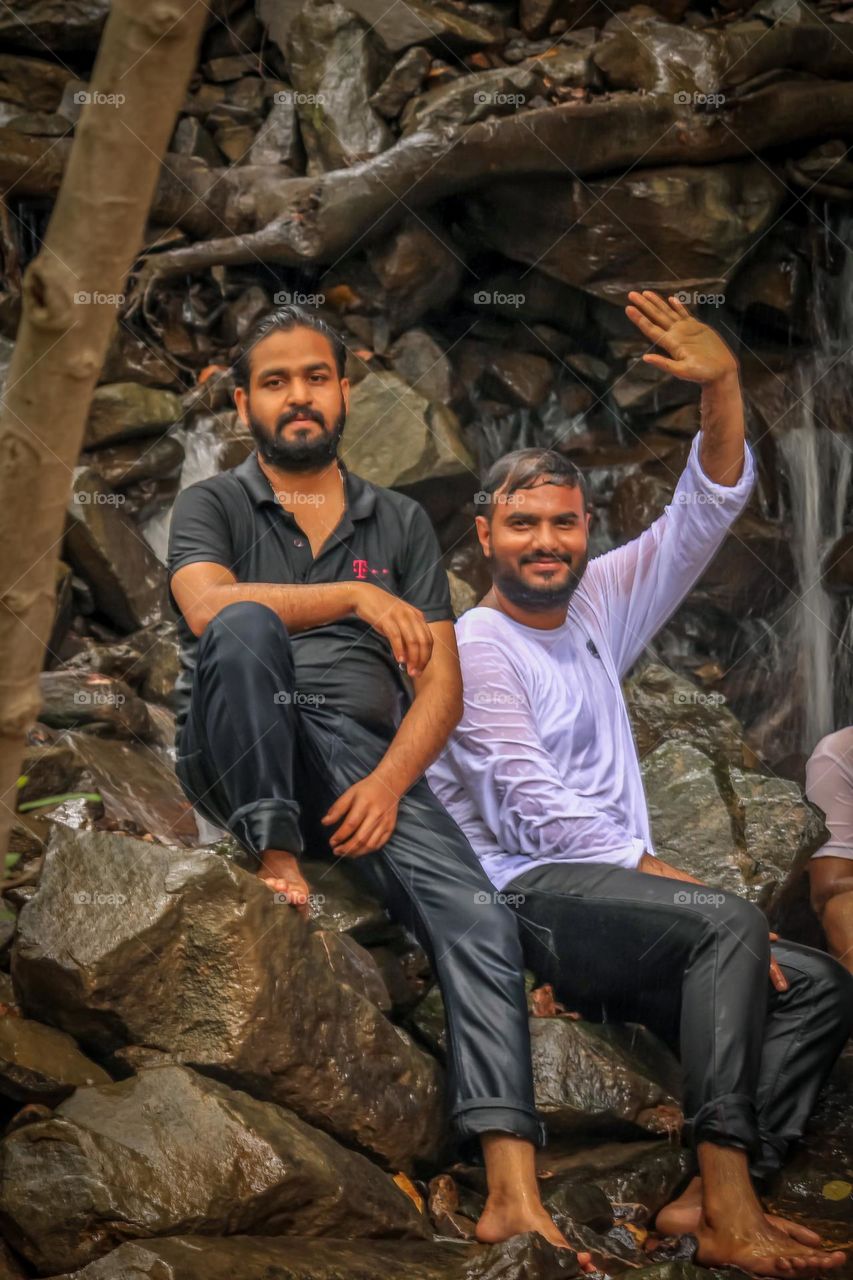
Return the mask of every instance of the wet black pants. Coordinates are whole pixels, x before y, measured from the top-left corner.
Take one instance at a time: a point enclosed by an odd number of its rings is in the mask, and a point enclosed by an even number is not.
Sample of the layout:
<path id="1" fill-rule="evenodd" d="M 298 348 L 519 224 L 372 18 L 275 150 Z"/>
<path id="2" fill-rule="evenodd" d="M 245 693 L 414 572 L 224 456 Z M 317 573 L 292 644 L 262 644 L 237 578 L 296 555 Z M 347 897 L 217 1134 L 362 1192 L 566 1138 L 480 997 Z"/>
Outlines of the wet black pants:
<path id="1" fill-rule="evenodd" d="M 388 740 L 295 687 L 293 654 L 286 627 L 272 609 L 257 602 L 236 602 L 221 610 L 200 636 L 190 707 L 177 744 L 176 772 L 187 797 L 208 820 L 231 831 L 244 848 L 259 856 L 267 848 L 312 852 L 316 822 L 336 797 L 375 768 L 387 748 Z M 529 1030 L 517 920 L 493 889 L 467 840 L 422 779 L 401 799 L 395 833 L 381 850 L 344 861 L 384 905 L 393 919 L 408 928 L 427 952 L 442 993 L 448 1028 L 448 1089 L 451 1116 L 463 1154 L 474 1154 L 477 1134 L 497 1130 L 522 1136 L 542 1147 L 546 1133 L 534 1105 Z"/>
<path id="2" fill-rule="evenodd" d="M 641 1023 L 655 1032 L 676 1051 L 682 1064 L 686 1139 L 735 1146 L 748 1151 L 753 1176 L 768 1176 L 780 1167 L 789 1144 L 802 1134 L 820 1088 L 853 1028 L 853 978 L 832 956 L 786 940 L 772 943 L 773 952 L 790 986 L 778 993 L 769 981 L 770 945 L 766 918 L 758 908 L 734 894 L 605 864 L 579 863 L 543 864 L 506 884 L 505 893 L 522 896 L 517 906 L 526 961 L 542 982 L 551 982 L 559 1000 L 591 1020 Z"/>

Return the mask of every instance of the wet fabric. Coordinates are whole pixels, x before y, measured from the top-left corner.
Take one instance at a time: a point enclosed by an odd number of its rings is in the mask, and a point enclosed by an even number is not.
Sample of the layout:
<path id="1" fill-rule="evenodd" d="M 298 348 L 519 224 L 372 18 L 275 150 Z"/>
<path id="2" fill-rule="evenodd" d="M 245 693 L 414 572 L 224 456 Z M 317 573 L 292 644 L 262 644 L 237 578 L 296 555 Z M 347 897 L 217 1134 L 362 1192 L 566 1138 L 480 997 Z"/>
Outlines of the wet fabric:
<path id="1" fill-rule="evenodd" d="M 309 636 L 294 645 L 276 612 L 261 603 L 240 602 L 224 607 L 202 632 L 187 718 L 178 739 L 176 770 L 185 794 L 206 819 L 228 830 L 257 858 L 267 847 L 331 857 L 319 820 L 338 795 L 372 771 L 384 754 L 394 730 L 388 725 L 382 733 L 354 719 L 331 701 L 297 697 L 297 666 L 312 666 Z M 516 919 L 492 888 L 467 840 L 434 796 L 424 779 L 402 797 L 395 832 L 382 850 L 338 862 L 381 900 L 393 918 L 411 931 L 426 951 L 441 989 L 448 1028 L 447 1064 L 449 1112 L 463 1155 L 476 1158 L 478 1134 L 502 1130 L 543 1146 L 546 1132 L 535 1110 L 523 963 Z"/>
<path id="2" fill-rule="evenodd" d="M 558 999 L 590 1020 L 640 1023 L 658 1034 L 680 1058 L 683 1078 L 684 1139 L 694 1145 L 704 1140 L 747 1150 L 753 1176 L 766 1177 L 779 1168 L 791 1143 L 801 1136 L 820 1089 L 853 1028 L 853 977 L 832 957 L 815 949 L 780 939 L 771 949 L 790 985 L 778 993 L 769 980 L 770 945 L 766 918 L 757 906 L 721 890 L 603 864 L 577 862 L 545 865 L 511 880 L 505 892 L 519 918 L 526 962 L 541 982 L 551 982 Z"/>

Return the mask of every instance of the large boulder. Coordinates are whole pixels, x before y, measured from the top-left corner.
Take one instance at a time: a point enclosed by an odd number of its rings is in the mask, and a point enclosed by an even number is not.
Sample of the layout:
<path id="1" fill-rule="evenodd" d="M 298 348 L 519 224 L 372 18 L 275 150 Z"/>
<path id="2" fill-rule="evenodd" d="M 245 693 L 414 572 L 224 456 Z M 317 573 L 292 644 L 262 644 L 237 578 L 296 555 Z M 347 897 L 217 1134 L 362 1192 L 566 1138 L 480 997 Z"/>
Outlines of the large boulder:
<path id="1" fill-rule="evenodd" d="M 285 1110 L 178 1066 L 153 1067 L 119 1083 L 79 1089 L 49 1117 L 12 1131 L 0 1146 L 0 1210 L 8 1240 L 42 1273 L 86 1264 L 128 1239 L 190 1233 L 209 1235 L 253 1234 L 355 1237 L 424 1237 L 427 1229 L 415 1206 L 387 1173 Z"/>
<path id="2" fill-rule="evenodd" d="M 330 966 L 320 964 L 306 923 L 254 876 L 215 852 L 191 851 L 104 833 L 53 829 L 38 890 L 21 911 L 13 962 L 14 987 L 24 1013 L 67 1030 L 97 1057 L 131 1044 L 148 1046 L 256 1096 L 292 1108 L 300 1117 L 401 1168 L 418 1156 L 433 1157 L 444 1132 L 439 1066 L 367 999 L 336 979 Z"/>
<path id="3" fill-rule="evenodd" d="M 537 1233 L 529 1233 L 492 1246 L 463 1245 L 453 1241 L 359 1241 L 243 1236 L 208 1239 L 198 1236 L 173 1237 L 123 1245 L 108 1256 L 56 1280 L 236 1280 L 362 1280 L 496 1280 L 563 1280 L 581 1275 L 574 1252 L 553 1246 Z M 697 1280 L 708 1274 L 694 1269 Z M 671 1280 L 692 1280 L 687 1274 Z"/>

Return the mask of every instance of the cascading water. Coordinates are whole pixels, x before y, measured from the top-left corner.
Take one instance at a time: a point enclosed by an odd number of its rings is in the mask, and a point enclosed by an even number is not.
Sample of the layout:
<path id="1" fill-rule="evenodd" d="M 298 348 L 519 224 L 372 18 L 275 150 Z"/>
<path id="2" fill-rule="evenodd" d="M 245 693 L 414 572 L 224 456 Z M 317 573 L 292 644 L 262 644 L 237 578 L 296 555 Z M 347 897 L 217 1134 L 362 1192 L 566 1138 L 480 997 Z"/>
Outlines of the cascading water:
<path id="1" fill-rule="evenodd" d="M 180 476 L 180 490 L 191 484 L 214 475 L 220 470 L 218 459 L 222 448 L 222 436 L 216 432 L 212 421 L 201 419 L 189 429 L 182 426 L 176 428 L 173 433 L 183 445 L 185 454 Z M 166 562 L 169 531 L 173 507 L 171 503 L 168 508 L 154 515 L 142 525 L 142 534 L 162 563 Z"/>
<path id="2" fill-rule="evenodd" d="M 792 426 L 779 440 L 780 457 L 787 480 L 791 546 L 796 574 L 796 604 L 782 616 L 796 621 L 791 633 L 795 650 L 791 664 L 798 683 L 801 706 L 799 750 L 809 754 L 823 735 L 853 722 L 853 620 L 850 597 L 828 593 L 823 582 L 826 555 L 844 530 L 853 461 L 853 437 L 834 431 L 815 410 L 815 389 L 820 383 L 822 398 L 853 406 L 853 217 L 846 211 L 832 233 L 844 247 L 844 270 L 831 276 L 814 264 L 813 325 L 817 343 L 808 360 L 795 366 L 797 406 L 788 416 Z"/>

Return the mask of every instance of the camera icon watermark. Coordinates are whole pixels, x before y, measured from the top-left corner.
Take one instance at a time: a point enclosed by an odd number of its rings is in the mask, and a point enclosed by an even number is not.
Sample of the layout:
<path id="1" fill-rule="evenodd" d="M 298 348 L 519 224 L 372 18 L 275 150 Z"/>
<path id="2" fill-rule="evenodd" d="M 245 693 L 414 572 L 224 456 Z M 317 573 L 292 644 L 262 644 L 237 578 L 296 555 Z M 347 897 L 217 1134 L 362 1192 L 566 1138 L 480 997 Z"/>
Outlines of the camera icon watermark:
<path id="1" fill-rule="evenodd" d="M 275 91 L 273 98 L 274 103 L 281 105 L 324 105 L 327 97 L 322 93 L 307 93 L 291 89 Z"/>
<path id="2" fill-rule="evenodd" d="M 676 890 L 673 894 L 673 901 L 675 905 L 709 905 L 719 909 L 726 901 L 726 895 L 709 889 L 694 888 L 690 890 L 686 889 Z"/>
<path id="3" fill-rule="evenodd" d="M 496 889 L 490 891 L 486 890 L 475 891 L 474 902 L 478 905 L 490 905 L 494 904 L 514 906 L 523 904 L 527 897 L 522 893 L 506 893 Z"/>
<path id="4" fill-rule="evenodd" d="M 89 492 L 84 490 L 74 494 L 72 500 L 75 505 L 112 505 L 117 507 L 124 504 L 127 496 L 121 493 L 98 491 Z"/>
<path id="5" fill-rule="evenodd" d="M 77 689 L 73 695 L 73 701 L 76 705 L 97 706 L 112 706 L 121 707 L 126 701 L 126 695 L 119 692 L 115 693 L 93 689 Z"/>
<path id="6" fill-rule="evenodd" d="M 726 295 L 722 293 L 707 293 L 699 291 L 679 290 L 673 296 L 684 305 L 721 307 L 725 305 Z"/>
<path id="7" fill-rule="evenodd" d="M 506 293 L 501 291 L 479 290 L 474 295 L 473 301 L 475 305 L 490 305 L 511 306 L 517 308 L 524 305 L 527 296 L 522 293 Z"/>
<path id="8" fill-rule="evenodd" d="M 77 891 L 72 894 L 72 901 L 77 905 L 108 906 L 122 905 L 127 902 L 127 898 L 124 894 L 114 892 L 108 893 L 81 891 Z"/>
<path id="9" fill-rule="evenodd" d="M 77 305 L 103 305 L 115 307 L 121 307 L 125 305 L 126 295 L 122 293 L 106 293 L 98 291 L 91 292 L 87 291 L 76 291 L 73 296 L 73 302 Z"/>
<path id="10" fill-rule="evenodd" d="M 677 690 L 673 695 L 673 702 L 678 705 L 705 705 L 715 707 L 723 706 L 726 701 L 725 695 L 716 691 L 706 693 L 700 690 Z"/>
<path id="11" fill-rule="evenodd" d="M 277 905 L 300 905 L 307 904 L 310 910 L 320 910 L 325 902 L 327 897 L 323 894 L 311 892 L 307 894 L 294 893 L 291 898 L 285 892 L 274 892 L 273 899 Z"/>
<path id="12" fill-rule="evenodd" d="M 326 297 L 324 293 L 306 293 L 299 291 L 278 290 L 273 296 L 273 301 L 276 306 L 295 305 L 306 307 L 319 307 L 325 305 Z"/>
<path id="13" fill-rule="evenodd" d="M 708 94 L 697 91 L 691 92 L 681 90 L 673 95 L 674 104 L 679 105 L 701 107 L 705 109 L 715 109 L 723 105 L 726 100 L 726 95 L 719 93 Z"/>
<path id="14" fill-rule="evenodd" d="M 108 94 L 98 91 L 78 90 L 73 93 L 73 104 L 82 106 L 89 105 L 120 107 L 126 102 L 126 95 L 112 93 Z"/>
<path id="15" fill-rule="evenodd" d="M 277 690 L 273 696 L 274 702 L 282 705 L 311 706 L 321 706 L 326 702 L 326 697 L 323 693 L 282 690 Z"/>

